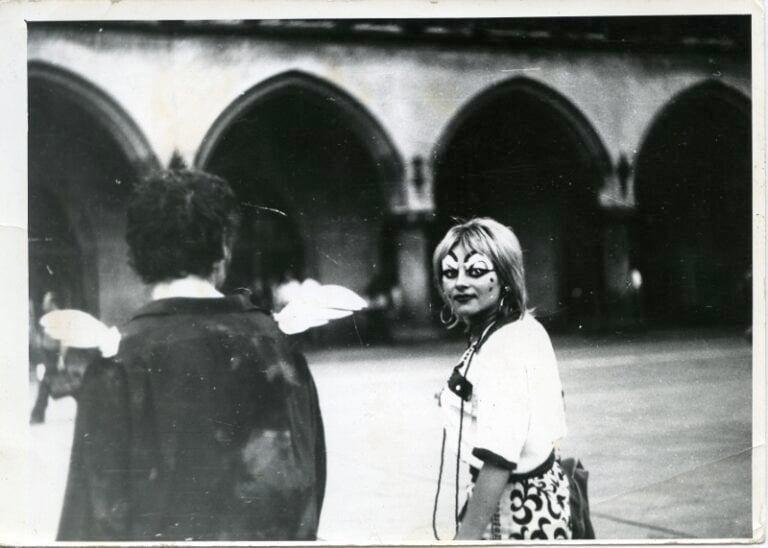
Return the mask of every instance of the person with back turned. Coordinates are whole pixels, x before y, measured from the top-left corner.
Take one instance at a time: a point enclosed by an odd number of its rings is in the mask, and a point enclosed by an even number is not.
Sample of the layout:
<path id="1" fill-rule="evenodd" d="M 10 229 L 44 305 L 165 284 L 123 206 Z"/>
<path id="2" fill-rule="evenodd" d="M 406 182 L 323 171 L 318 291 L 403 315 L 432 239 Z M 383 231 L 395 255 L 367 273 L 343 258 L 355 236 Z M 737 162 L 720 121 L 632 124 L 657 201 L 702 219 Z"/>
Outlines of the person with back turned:
<path id="1" fill-rule="evenodd" d="M 128 209 L 127 236 L 131 264 L 142 279 L 152 286 L 151 301 L 137 311 L 124 327 L 116 356 L 100 358 L 88 366 L 80 392 L 68 481 L 58 535 L 59 540 L 181 541 L 186 540 L 315 540 L 323 501 L 326 475 L 324 435 L 315 385 L 304 357 L 295 350 L 268 313 L 256 308 L 245 295 L 223 296 L 217 288 L 224 280 L 239 216 L 234 193 L 223 179 L 201 172 L 181 169 L 157 173 L 136 186 Z"/>

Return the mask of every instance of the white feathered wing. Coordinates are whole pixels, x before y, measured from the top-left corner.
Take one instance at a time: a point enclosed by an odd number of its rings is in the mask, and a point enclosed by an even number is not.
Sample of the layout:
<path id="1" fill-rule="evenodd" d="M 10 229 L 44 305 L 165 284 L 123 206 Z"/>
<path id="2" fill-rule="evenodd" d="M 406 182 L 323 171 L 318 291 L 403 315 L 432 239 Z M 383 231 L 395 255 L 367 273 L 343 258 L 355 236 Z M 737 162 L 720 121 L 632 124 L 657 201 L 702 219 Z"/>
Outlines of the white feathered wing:
<path id="1" fill-rule="evenodd" d="M 367 302 L 355 292 L 342 286 L 332 284 L 322 285 L 312 279 L 308 279 L 303 282 L 298 296 L 292 300 L 281 310 L 273 315 L 283 333 L 294 334 L 303 332 L 311 328 L 327 324 L 329 321 L 346 317 L 367 307 Z"/>

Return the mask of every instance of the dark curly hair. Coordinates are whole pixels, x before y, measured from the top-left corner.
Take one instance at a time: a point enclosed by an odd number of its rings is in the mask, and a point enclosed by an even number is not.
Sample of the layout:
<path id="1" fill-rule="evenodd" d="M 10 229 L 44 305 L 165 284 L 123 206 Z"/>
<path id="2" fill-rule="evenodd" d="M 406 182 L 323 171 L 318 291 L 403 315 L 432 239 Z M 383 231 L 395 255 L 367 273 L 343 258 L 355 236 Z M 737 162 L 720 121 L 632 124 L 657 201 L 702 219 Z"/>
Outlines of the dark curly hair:
<path id="1" fill-rule="evenodd" d="M 223 243 L 231 244 L 239 222 L 239 207 L 234 194 L 228 183 L 221 178 L 204 172 L 186 169 L 171 169 L 152 174 L 135 187 L 128 207 L 126 239 L 129 247 L 129 262 L 145 283 L 155 283 L 195 275 L 206 278 L 213 272 L 215 263 L 223 258 Z"/>

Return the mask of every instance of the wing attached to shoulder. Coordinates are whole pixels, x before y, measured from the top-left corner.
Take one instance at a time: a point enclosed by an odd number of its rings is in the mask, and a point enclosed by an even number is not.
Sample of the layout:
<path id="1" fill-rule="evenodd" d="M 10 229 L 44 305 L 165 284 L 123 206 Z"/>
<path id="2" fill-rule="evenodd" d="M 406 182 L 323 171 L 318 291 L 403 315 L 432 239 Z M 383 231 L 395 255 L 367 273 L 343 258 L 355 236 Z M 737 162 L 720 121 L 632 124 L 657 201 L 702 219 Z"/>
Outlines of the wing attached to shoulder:
<path id="1" fill-rule="evenodd" d="M 111 357 L 116 354 L 120 343 L 121 335 L 116 327 L 109 327 L 95 317 L 83 311 L 72 309 L 62 309 L 50 312 L 44 315 L 39 322 L 45 334 L 49 337 L 60 342 L 64 346 L 74 348 L 98 348 L 104 357 Z"/>
<path id="2" fill-rule="evenodd" d="M 313 280 L 309 279 L 303 282 L 299 295 L 274 316 L 281 330 L 287 334 L 294 334 L 303 332 L 311 328 L 327 324 L 330 321 L 350 316 L 355 312 L 367 307 L 366 301 L 350 289 L 337 285 L 322 285 Z"/>

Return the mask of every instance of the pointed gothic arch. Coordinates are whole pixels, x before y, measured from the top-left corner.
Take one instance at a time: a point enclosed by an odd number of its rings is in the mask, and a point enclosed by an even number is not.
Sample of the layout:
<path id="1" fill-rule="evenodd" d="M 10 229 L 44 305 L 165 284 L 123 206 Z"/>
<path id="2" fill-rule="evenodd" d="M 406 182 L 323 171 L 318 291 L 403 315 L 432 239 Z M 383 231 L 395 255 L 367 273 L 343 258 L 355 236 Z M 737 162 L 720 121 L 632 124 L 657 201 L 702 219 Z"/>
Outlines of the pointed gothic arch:
<path id="1" fill-rule="evenodd" d="M 717 80 L 708 79 L 681 91 L 660 110 L 647 129 L 636 161 L 635 176 L 638 216 L 633 232 L 633 261 L 643 276 L 643 302 L 645 315 L 651 322 L 679 324 L 750 323 L 751 317 L 752 219 L 752 174 L 751 103 L 749 97 Z"/>
<path id="2" fill-rule="evenodd" d="M 70 70 L 46 62 L 33 60 L 28 63 L 28 80 L 48 87 L 63 98 L 89 113 L 107 132 L 116 142 L 127 159 L 141 175 L 159 168 L 160 164 L 145 135 L 125 109 L 103 90 L 85 78 Z"/>
<path id="3" fill-rule="evenodd" d="M 250 88 L 225 109 L 207 133 L 196 156 L 195 165 L 223 176 L 232 184 L 242 203 L 245 220 L 233 260 L 233 271 L 229 283 L 234 286 L 248 286 L 269 297 L 268 289 L 289 273 L 299 278 L 312 277 L 326 283 L 342 283 L 362 293 L 384 266 L 381 241 L 382 227 L 394 204 L 399 202 L 404 168 L 399 155 L 384 129 L 356 99 L 329 82 L 300 71 L 291 71 L 273 77 Z"/>
<path id="4" fill-rule="evenodd" d="M 438 221 L 435 225 L 436 239 L 456 217 L 491 216 L 512 227 L 518 234 L 524 249 L 531 305 L 554 324 L 579 323 L 599 316 L 603 298 L 601 214 L 596 196 L 612 166 L 605 146 L 587 118 L 570 100 L 550 87 L 529 78 L 513 78 L 496 84 L 470 99 L 451 120 L 434 148 L 435 198 Z"/>
<path id="5" fill-rule="evenodd" d="M 300 70 L 293 70 L 273 76 L 253 86 L 239 96 L 219 115 L 206 134 L 195 156 L 195 166 L 204 167 L 208 165 L 217 148 L 220 147 L 224 134 L 256 104 L 291 89 L 301 89 L 332 102 L 339 108 L 338 112 L 348 126 L 365 145 L 372 156 L 386 197 L 389 204 L 399 203 L 400 183 L 404 176 L 405 170 L 401 157 L 385 129 L 357 99 L 331 82 Z"/>
<path id="6" fill-rule="evenodd" d="M 72 71 L 47 63 L 32 61 L 28 66 L 29 149 L 28 212 L 30 236 L 29 254 L 30 268 L 30 298 L 36 300 L 49 286 L 66 285 L 75 305 L 112 321 L 124 318 L 128 308 L 139 303 L 141 286 L 130 277 L 122 229 L 126 197 L 132 182 L 160 166 L 144 135 L 125 110 L 99 87 Z"/>

